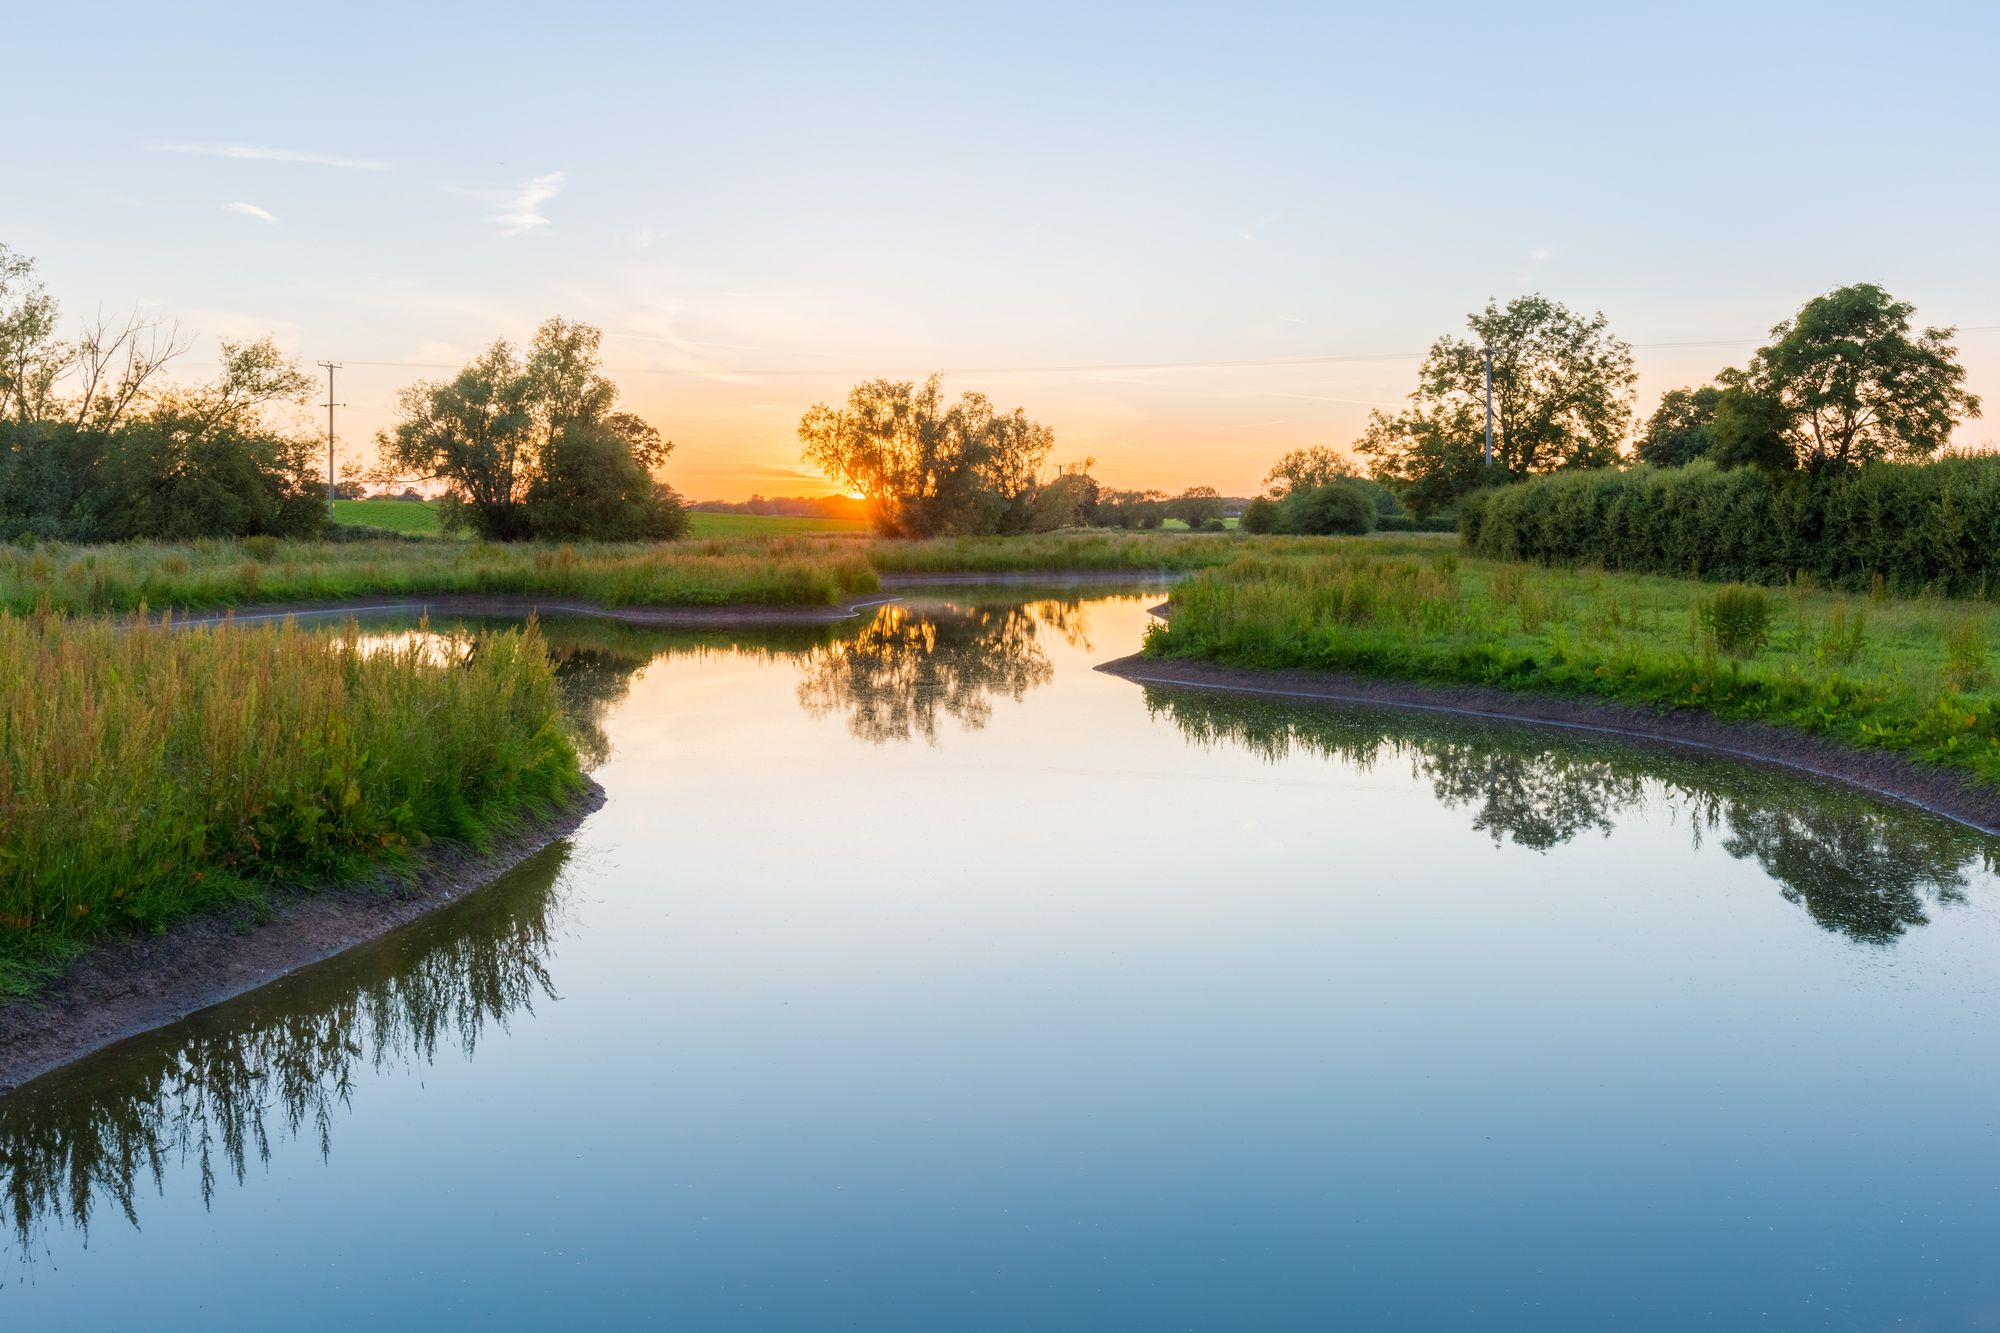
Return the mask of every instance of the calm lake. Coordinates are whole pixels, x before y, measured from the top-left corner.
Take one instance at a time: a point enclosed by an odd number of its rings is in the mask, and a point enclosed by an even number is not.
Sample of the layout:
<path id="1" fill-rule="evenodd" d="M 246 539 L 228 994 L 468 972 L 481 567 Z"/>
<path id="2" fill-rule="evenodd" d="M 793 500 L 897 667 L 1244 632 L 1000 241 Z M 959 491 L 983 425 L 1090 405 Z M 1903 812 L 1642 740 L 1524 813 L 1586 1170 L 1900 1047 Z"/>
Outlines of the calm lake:
<path id="1" fill-rule="evenodd" d="M 1993 839 L 1843 790 L 1700 756 L 1525 728 L 1143 688 L 1091 669 L 1137 648 L 1157 592 L 989 590 L 915 598 L 847 625 L 773 633 L 670 633 L 584 620 L 546 625 L 607 804 L 577 833 L 463 903 L 322 966 L 75 1065 L 0 1101 L 0 1327 L 23 1330 L 674 1327 L 694 1329 L 1926 1329 L 2000 1327 L 2000 896 Z"/>

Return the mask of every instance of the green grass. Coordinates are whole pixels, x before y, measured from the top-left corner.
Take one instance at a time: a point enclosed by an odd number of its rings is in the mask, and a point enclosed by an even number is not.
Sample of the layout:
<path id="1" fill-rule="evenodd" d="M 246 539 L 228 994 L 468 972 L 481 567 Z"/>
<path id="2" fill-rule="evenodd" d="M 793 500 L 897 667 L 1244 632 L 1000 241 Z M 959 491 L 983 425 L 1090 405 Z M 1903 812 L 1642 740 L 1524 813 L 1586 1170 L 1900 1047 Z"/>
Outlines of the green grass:
<path id="1" fill-rule="evenodd" d="M 558 802 L 582 781 L 547 655 L 533 628 L 481 638 L 415 633 L 390 646 L 363 646 L 355 631 L 310 634 L 292 626 L 186 631 L 48 616 L 0 615 L 0 995 L 27 993 L 94 937 L 148 931 L 229 903 L 260 899 L 271 887 L 345 877 L 437 837 L 478 841 L 523 814 Z"/>
<path id="2" fill-rule="evenodd" d="M 696 539 L 756 538 L 805 535 L 816 533 L 865 533 L 868 526 L 865 520 L 742 514 L 689 511 L 689 537 Z M 376 527 L 405 534 L 444 536 L 434 502 L 386 499 L 339 500 L 334 503 L 334 519 L 341 524 Z"/>
<path id="3" fill-rule="evenodd" d="M 869 523 L 861 519 L 798 517 L 689 511 L 689 537 L 697 539 L 724 539 L 736 537 L 761 537 L 790 536 L 817 533 L 866 533 Z"/>
<path id="4" fill-rule="evenodd" d="M 2000 644 L 2000 608 L 1985 602 L 1877 599 L 1797 587 L 1764 592 L 1661 577 L 1560 570 L 1466 558 L 1435 543 L 1380 538 L 1339 542 L 1312 556 L 1282 560 L 1256 555 L 1182 581 L 1173 591 L 1171 623 L 1150 633 L 1146 651 L 1246 666 L 1337 670 L 1425 681 L 1603 698 L 1652 708 L 1698 708 L 1724 718 L 1774 723 L 1841 742 L 1963 770 L 1982 783 L 2000 783 L 2000 691 L 1990 669 L 1988 644 Z M 1768 624 L 1759 628 L 1745 603 L 1767 598 Z"/>
<path id="5" fill-rule="evenodd" d="M 298 543 L 254 538 L 236 541 L 0 550 L 0 609 L 24 612 L 40 608 L 83 613 L 130 611 L 139 607 L 205 609 L 262 603 L 337 601 L 363 597 L 468 594 L 553 596 L 611 605 L 830 605 L 876 588 L 876 578 L 858 547 L 802 539 L 679 543 L 668 545 L 497 545 L 481 543 Z"/>
<path id="6" fill-rule="evenodd" d="M 877 541 L 866 548 L 869 561 L 878 572 L 949 573 L 1092 571 L 1169 571 L 1195 569 L 1224 564 L 1253 549 L 1282 557 L 1315 548 L 1313 539 L 1254 538 L 1245 535 L 1074 529 L 1058 533 L 1000 537 L 944 538 L 919 541 Z"/>
<path id="7" fill-rule="evenodd" d="M 377 527 L 401 533 L 419 535 L 442 535 L 442 526 L 433 502 L 387 499 L 366 499 L 362 500 L 335 500 L 333 507 L 335 521 L 344 524 Z"/>

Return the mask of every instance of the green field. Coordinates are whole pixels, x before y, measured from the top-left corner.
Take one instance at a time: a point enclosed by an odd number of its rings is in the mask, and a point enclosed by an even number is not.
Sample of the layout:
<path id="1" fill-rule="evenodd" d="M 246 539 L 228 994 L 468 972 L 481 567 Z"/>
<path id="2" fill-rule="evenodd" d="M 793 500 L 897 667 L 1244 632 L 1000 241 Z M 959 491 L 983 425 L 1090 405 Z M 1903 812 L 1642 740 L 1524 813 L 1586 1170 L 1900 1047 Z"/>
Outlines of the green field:
<path id="1" fill-rule="evenodd" d="M 334 518 L 338 523 L 371 526 L 409 534 L 437 535 L 441 533 L 441 526 L 433 502 L 386 499 L 367 499 L 363 500 L 338 500 L 334 502 Z"/>
<path id="2" fill-rule="evenodd" d="M 859 519 L 792 517 L 691 511 L 689 536 L 698 539 L 717 539 L 742 536 L 749 537 L 783 536 L 823 532 L 842 533 L 865 533 L 868 529 L 867 521 Z"/>
<path id="3" fill-rule="evenodd" d="M 713 540 L 737 537 L 764 537 L 822 533 L 864 533 L 868 526 L 865 520 L 754 515 L 690 511 L 690 538 Z M 405 534 L 443 535 L 434 502 L 387 499 L 336 500 L 333 514 L 338 523 L 377 527 Z"/>

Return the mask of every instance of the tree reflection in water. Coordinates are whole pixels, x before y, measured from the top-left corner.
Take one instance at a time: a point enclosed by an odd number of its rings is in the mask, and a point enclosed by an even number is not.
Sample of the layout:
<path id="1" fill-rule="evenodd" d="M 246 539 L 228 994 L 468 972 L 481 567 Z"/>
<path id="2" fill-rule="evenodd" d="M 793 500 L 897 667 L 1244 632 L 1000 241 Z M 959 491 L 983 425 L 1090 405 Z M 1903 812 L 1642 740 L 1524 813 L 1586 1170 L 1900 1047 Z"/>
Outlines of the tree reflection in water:
<path id="1" fill-rule="evenodd" d="M 194 1163 L 206 1203 L 224 1174 L 241 1183 L 252 1160 L 268 1161 L 274 1140 L 311 1138 L 324 1156 L 331 1150 L 334 1110 L 348 1103 L 358 1072 L 432 1064 L 442 1050 L 471 1056 L 483 1034 L 555 995 L 545 961 L 562 912 L 562 873 L 570 844 L 555 843 L 480 893 L 322 967 L 308 970 L 179 1024 L 141 1036 L 0 1099 L 0 1184 L 22 1260 L 31 1256 L 41 1226 L 62 1221 L 85 1233 L 105 1204 L 138 1226 L 137 1188 L 146 1181 L 161 1190 L 169 1164 Z"/>
<path id="2" fill-rule="evenodd" d="M 1405 760 L 1447 808 L 1471 808 L 1473 827 L 1526 848 L 1545 851 L 1587 833 L 1609 834 L 1617 816 L 1657 801 L 1685 814 L 1696 842 L 1715 834 L 1728 856 L 1755 861 L 1819 925 L 1861 943 L 1886 945 L 1928 920 L 1927 906 L 1962 903 L 1973 869 L 1994 870 L 1994 841 L 1956 823 L 1842 788 L 1700 755 L 1533 729 L 1385 710 L 1278 704 L 1186 689 L 1146 686 L 1148 709 L 1168 717 L 1197 744 L 1236 743 L 1275 762 L 1297 749 L 1368 768 L 1385 758 Z"/>
<path id="3" fill-rule="evenodd" d="M 995 695 L 1019 702 L 1029 690 L 1048 684 L 1054 669 L 1037 635 L 1045 628 L 1080 637 L 1083 633 L 1082 612 L 1074 603 L 1052 602 L 918 611 L 898 606 L 884 607 L 858 635 L 812 649 L 800 663 L 799 703 L 814 717 L 845 712 L 852 735 L 873 743 L 921 738 L 936 745 L 940 715 L 955 719 L 964 729 L 981 729 L 990 719 Z"/>

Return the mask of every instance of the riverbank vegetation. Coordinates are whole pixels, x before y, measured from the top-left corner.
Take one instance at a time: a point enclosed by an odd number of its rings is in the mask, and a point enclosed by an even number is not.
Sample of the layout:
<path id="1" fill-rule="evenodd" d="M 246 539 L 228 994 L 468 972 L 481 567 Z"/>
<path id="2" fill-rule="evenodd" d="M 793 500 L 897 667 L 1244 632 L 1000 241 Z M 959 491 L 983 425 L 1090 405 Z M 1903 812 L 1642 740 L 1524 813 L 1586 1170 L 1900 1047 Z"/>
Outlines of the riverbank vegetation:
<path id="1" fill-rule="evenodd" d="M 1257 668 L 1302 668 L 1600 698 L 1653 709 L 1696 708 L 1726 719 L 1774 723 L 1855 746 L 1959 769 L 1982 783 L 2000 783 L 2000 688 L 1993 675 L 2000 638 L 2000 607 L 1934 598 L 1901 599 L 1823 591 L 1805 579 L 1775 590 L 1581 569 L 1557 570 L 1469 558 L 1407 539 L 1377 538 L 1283 560 L 1253 556 L 1188 578 L 1174 587 L 1170 622 L 1152 629 L 1146 651 Z"/>
<path id="2" fill-rule="evenodd" d="M 226 903 L 258 900 L 272 888 L 344 878 L 439 838 L 479 841 L 523 815 L 552 807 L 582 783 L 547 656 L 533 628 L 481 637 L 419 634 L 385 644 L 364 644 L 356 631 L 310 634 L 291 625 L 204 631 L 0 613 L 0 996 L 25 994 L 82 945 L 109 934 L 149 932 Z"/>
<path id="3" fill-rule="evenodd" d="M 29 549 L 0 549 L 0 608 L 20 612 L 42 609 L 86 613 L 339 601 L 358 598 L 463 595 L 561 597 L 609 606 L 832 605 L 876 588 L 876 577 L 859 545 L 845 546 L 798 540 L 657 545 L 554 545 L 423 542 L 304 543 L 265 537 L 239 541 L 80 547 L 45 544 Z"/>

